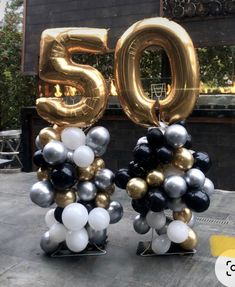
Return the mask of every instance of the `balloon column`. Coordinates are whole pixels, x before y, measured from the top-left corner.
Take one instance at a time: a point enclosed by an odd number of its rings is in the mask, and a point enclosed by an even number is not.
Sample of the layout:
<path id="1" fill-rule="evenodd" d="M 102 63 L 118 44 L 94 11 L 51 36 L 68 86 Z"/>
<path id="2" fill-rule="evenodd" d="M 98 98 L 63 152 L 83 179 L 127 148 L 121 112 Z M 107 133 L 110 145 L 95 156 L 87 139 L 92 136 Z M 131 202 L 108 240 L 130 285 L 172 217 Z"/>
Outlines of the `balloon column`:
<path id="1" fill-rule="evenodd" d="M 60 132 L 58 129 L 49 127 L 42 129 L 36 140 L 36 144 L 38 148 L 33 158 L 34 162 L 39 168 L 37 174 L 39 181 L 33 185 L 30 193 L 30 197 L 33 202 L 41 207 L 46 208 L 51 206 L 54 202 L 57 206 L 46 213 L 45 220 L 46 224 L 49 229 L 42 237 L 41 242 L 41 247 L 46 253 L 50 253 L 56 250 L 61 242 L 65 242 L 70 251 L 79 252 L 85 249 L 88 244 L 104 245 L 106 241 L 108 225 L 118 222 L 121 218 L 123 214 L 123 209 L 120 203 L 115 201 L 111 201 L 111 195 L 115 192 L 114 179 L 114 175 L 111 170 L 105 168 L 104 160 L 101 157 L 104 153 L 109 142 L 110 136 L 108 130 L 101 126 L 97 126 L 90 129 L 86 136 L 81 129 L 74 127 L 67 127 Z"/>
<path id="2" fill-rule="evenodd" d="M 115 176 L 115 184 L 119 187 L 126 190 L 128 194 L 132 199 L 132 205 L 134 210 L 139 213 L 133 223 L 135 231 L 140 234 L 145 234 L 151 229 L 157 231 L 151 242 L 152 251 L 157 254 L 165 254 L 170 248 L 173 242 L 188 251 L 196 247 L 198 237 L 192 228 L 195 221 L 195 216 L 193 212 L 204 212 L 210 205 L 210 196 L 214 190 L 214 185 L 204 174 L 211 165 L 209 157 L 206 153 L 191 151 L 191 138 L 181 121 L 189 116 L 193 109 L 199 94 L 199 67 L 193 43 L 185 30 L 178 24 L 163 18 L 153 18 L 140 21 L 131 26 L 118 41 L 115 52 L 115 75 L 116 87 L 122 107 L 128 117 L 137 124 L 148 128 L 147 135 L 139 139 L 133 152 L 134 160 L 130 162 L 128 168 L 120 169 Z M 143 50 L 154 44 L 162 47 L 168 56 L 171 69 L 172 80 L 171 89 L 166 98 L 158 101 L 148 98 L 144 91 L 141 81 L 139 63 Z M 168 219 L 164 212 L 167 208 L 173 211 L 173 220 Z"/>
<path id="3" fill-rule="evenodd" d="M 39 181 L 32 186 L 30 194 L 31 200 L 40 207 L 49 208 L 54 202 L 56 206 L 47 212 L 45 218 L 46 225 L 50 229 L 41 237 L 41 248 L 48 254 L 55 252 L 64 241 L 71 252 L 82 252 L 88 245 L 104 246 L 107 238 L 107 227 L 119 221 L 123 214 L 123 208 L 119 202 L 111 201 L 111 197 L 115 190 L 114 181 L 114 175 L 111 170 L 105 168 L 105 163 L 101 157 L 105 152 L 110 139 L 110 135 L 107 129 L 101 126 L 92 127 L 86 135 L 82 129 L 88 128 L 102 116 L 107 105 L 108 91 L 104 77 L 94 68 L 87 65 L 75 64 L 72 59 L 72 52 L 104 53 L 107 49 L 107 30 L 103 29 L 75 28 L 60 28 L 58 29 L 49 29 L 44 31 L 41 38 L 39 72 L 40 78 L 50 83 L 58 83 L 73 86 L 81 93 L 81 99 L 78 103 L 71 105 L 66 105 L 62 98 L 41 98 L 36 101 L 38 114 L 54 126 L 42 129 L 36 139 L 37 150 L 33 157 L 34 164 L 39 168 L 37 174 Z"/>
<path id="4" fill-rule="evenodd" d="M 195 222 L 195 216 L 194 212 L 202 212 L 208 209 L 210 202 L 210 197 L 214 191 L 214 186 L 210 179 L 205 177 L 205 173 L 209 170 L 211 163 L 209 156 L 204 152 L 198 152 L 191 150 L 191 137 L 187 132 L 184 126 L 180 124 L 173 124 L 169 126 L 155 127 L 149 129 L 146 136 L 139 139 L 133 153 L 135 161 L 131 161 L 127 169 L 120 169 L 115 176 L 115 184 L 119 187 L 126 190 L 128 194 L 132 199 L 131 203 L 134 210 L 139 213 L 134 220 L 133 225 L 136 232 L 140 234 L 145 234 L 152 228 L 156 230 L 156 235 L 151 244 L 152 250 L 157 254 L 163 254 L 167 252 L 171 246 L 171 242 L 177 243 L 186 250 L 190 250 L 196 247 L 197 243 L 197 236 L 195 232 L 192 228 Z M 167 209 L 172 210 L 173 221 L 167 218 L 164 212 Z"/>

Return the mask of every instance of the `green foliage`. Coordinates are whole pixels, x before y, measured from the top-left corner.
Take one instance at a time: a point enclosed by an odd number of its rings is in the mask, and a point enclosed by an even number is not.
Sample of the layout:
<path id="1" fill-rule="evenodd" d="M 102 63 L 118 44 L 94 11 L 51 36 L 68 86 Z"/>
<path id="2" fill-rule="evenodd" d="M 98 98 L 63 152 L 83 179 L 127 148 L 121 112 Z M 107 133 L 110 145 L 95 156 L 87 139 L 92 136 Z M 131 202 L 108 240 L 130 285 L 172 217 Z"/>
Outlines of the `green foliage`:
<path id="1" fill-rule="evenodd" d="M 22 12 L 19 10 L 23 2 L 22 0 L 12 0 L 6 7 L 3 27 L 0 31 L 0 108 L 0 129 L 6 129 L 19 128 L 21 127 L 20 118 L 20 111 L 23 106 L 33 105 L 35 100 L 32 96 L 35 95 L 35 79 L 32 77 L 25 77 L 21 72 L 22 37 L 22 33 L 20 30 L 20 26 L 22 23 Z"/>
<path id="2" fill-rule="evenodd" d="M 202 48 L 198 49 L 198 55 L 200 66 L 200 71 L 201 81 L 207 85 L 207 86 L 212 87 L 226 86 L 228 80 L 232 81 L 235 72 L 234 69 L 234 63 L 235 51 L 233 46 L 224 46 L 220 47 Z"/>
<path id="3" fill-rule="evenodd" d="M 234 68 L 235 47 L 225 46 L 220 47 L 201 48 L 197 49 L 200 67 L 200 77 L 202 82 L 208 87 L 213 87 L 215 93 L 220 91 L 215 88 L 228 86 L 228 81 L 232 82 L 235 73 Z M 141 77 L 143 86 L 146 92 L 150 93 L 150 88 L 151 84 L 156 84 L 164 82 L 169 83 L 170 79 L 166 75 L 162 75 L 162 52 L 158 49 L 148 49 L 143 52 L 140 62 Z M 74 55 L 75 62 L 91 65 L 96 68 L 107 78 L 113 78 L 113 71 L 114 59 L 113 54 L 94 56 L 96 55 L 84 54 Z"/>

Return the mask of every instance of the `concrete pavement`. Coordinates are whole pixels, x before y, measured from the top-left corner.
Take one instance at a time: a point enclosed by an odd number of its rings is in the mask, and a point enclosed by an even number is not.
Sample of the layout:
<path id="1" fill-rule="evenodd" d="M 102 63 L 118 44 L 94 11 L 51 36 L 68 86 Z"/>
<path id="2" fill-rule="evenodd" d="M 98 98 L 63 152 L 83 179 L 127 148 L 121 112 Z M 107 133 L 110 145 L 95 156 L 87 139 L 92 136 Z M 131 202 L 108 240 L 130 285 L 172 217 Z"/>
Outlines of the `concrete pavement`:
<path id="1" fill-rule="evenodd" d="M 195 228 L 199 236 L 199 244 L 197 253 L 193 256 L 177 256 L 141 257 L 135 254 L 138 241 L 150 238 L 150 234 L 142 236 L 135 233 L 132 227 L 132 221 L 136 214 L 131 207 L 129 199 L 124 191 L 118 191 L 112 199 L 118 199 L 123 203 L 125 212 L 123 220 L 116 224 L 109 227 L 109 243 L 107 247 L 107 255 L 92 257 L 80 257 L 52 258 L 45 256 L 40 248 L 39 243 L 41 234 L 47 229 L 44 222 L 44 216 L 47 210 L 36 206 L 29 200 L 29 191 L 31 186 L 36 180 L 35 173 L 20 173 L 16 174 L 0 174 L 0 287 L 43 287 L 71 287 L 75 286 L 84 287 L 144 287 L 150 286 L 169 287 L 222 286 L 217 280 L 214 273 L 215 258 L 210 255 L 209 242 L 209 237 L 214 234 L 220 234 L 235 235 L 235 210 L 234 206 L 235 192 L 217 191 L 212 200 L 210 209 L 199 216 Z"/>

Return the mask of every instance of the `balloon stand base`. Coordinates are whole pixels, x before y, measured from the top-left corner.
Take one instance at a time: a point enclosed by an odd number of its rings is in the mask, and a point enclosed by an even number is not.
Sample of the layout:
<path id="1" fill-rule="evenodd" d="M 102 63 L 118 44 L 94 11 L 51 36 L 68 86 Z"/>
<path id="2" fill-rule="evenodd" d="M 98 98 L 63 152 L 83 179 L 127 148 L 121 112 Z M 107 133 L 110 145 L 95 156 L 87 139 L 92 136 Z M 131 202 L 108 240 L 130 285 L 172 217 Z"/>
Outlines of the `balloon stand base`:
<path id="1" fill-rule="evenodd" d="M 141 242 L 143 241 L 139 242 L 136 253 L 137 255 L 145 257 L 161 256 L 178 255 L 192 255 L 196 253 L 196 249 L 189 250 L 185 250 L 177 244 L 173 243 L 171 245 L 170 249 L 164 254 L 159 255 L 154 253 L 151 248 L 151 241 Z"/>
<path id="2" fill-rule="evenodd" d="M 78 253 L 70 251 L 63 243 L 52 255 L 51 253 L 51 257 L 55 258 L 56 257 L 72 257 L 91 256 L 99 256 L 104 255 L 107 253 L 105 249 L 107 243 L 105 243 L 105 244 L 101 246 L 93 245 L 88 245 L 88 247 L 83 251 Z"/>

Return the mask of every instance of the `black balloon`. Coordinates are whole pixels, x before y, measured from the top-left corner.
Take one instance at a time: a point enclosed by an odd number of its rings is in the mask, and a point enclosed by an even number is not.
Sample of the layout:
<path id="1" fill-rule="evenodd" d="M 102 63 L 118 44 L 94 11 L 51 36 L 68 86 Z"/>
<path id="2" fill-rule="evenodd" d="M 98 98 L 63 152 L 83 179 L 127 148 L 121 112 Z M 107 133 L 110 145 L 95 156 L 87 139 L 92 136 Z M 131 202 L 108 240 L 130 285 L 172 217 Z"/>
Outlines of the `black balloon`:
<path id="1" fill-rule="evenodd" d="M 147 136 L 146 135 L 149 145 L 153 148 L 158 148 L 162 146 L 163 146 L 164 142 L 164 136 L 161 130 L 157 128 L 152 128 L 152 129 L 148 131 Z"/>
<path id="2" fill-rule="evenodd" d="M 208 195 L 200 190 L 190 190 L 184 194 L 182 198 L 183 198 L 183 200 L 187 206 L 189 208 L 196 212 L 203 212 L 209 208 L 210 203 L 210 199 Z"/>
<path id="3" fill-rule="evenodd" d="M 134 161 L 140 163 L 144 163 L 148 161 L 152 158 L 152 152 L 150 146 L 147 144 L 138 144 L 134 149 Z"/>
<path id="4" fill-rule="evenodd" d="M 79 203 L 85 206 L 88 212 L 88 213 L 93 209 L 96 207 L 97 207 L 95 203 L 95 201 L 91 200 L 93 201 L 86 201 L 78 200 L 78 204 Z"/>
<path id="5" fill-rule="evenodd" d="M 128 171 L 131 176 L 134 177 L 144 177 L 146 176 L 146 172 L 144 168 L 145 167 L 140 166 L 140 164 L 138 163 L 133 162 L 135 161 L 131 161 L 129 164 L 129 168 L 128 170 L 130 171 Z"/>
<path id="6" fill-rule="evenodd" d="M 141 164 L 145 170 L 146 173 L 151 170 L 156 168 L 160 162 L 159 161 L 155 156 L 156 155 L 152 155 L 152 157 L 144 162 L 142 163 Z"/>
<path id="7" fill-rule="evenodd" d="M 156 154 L 157 158 L 161 163 L 166 164 L 170 162 L 171 162 L 171 161 L 173 157 L 173 153 L 170 148 L 164 147 L 161 148 L 156 150 Z"/>
<path id="8" fill-rule="evenodd" d="M 128 182 L 131 178 L 130 174 L 128 173 L 128 169 L 121 169 L 117 171 L 115 175 L 114 182 L 116 186 L 122 189 L 126 189 L 126 187 Z"/>
<path id="9" fill-rule="evenodd" d="M 56 207 L 54 211 L 54 216 L 57 221 L 63 224 L 62 219 L 62 215 L 64 208 L 58 207 Z"/>
<path id="10" fill-rule="evenodd" d="M 33 156 L 33 161 L 36 166 L 39 167 L 47 168 L 49 165 L 45 160 L 43 156 L 43 154 L 41 150 L 39 150 L 35 152 Z"/>
<path id="11" fill-rule="evenodd" d="M 51 181 L 55 188 L 59 190 L 64 190 L 70 188 L 75 184 L 76 180 L 76 170 L 74 166 L 68 163 L 65 163 L 65 164 L 54 169 L 53 170 L 51 174 Z"/>
<path id="12" fill-rule="evenodd" d="M 192 148 L 192 138 L 190 134 L 187 135 L 187 140 L 184 146 L 185 148 L 190 149 Z"/>
<path id="13" fill-rule="evenodd" d="M 196 168 L 200 169 L 202 172 L 206 173 L 210 168 L 212 164 L 209 155 L 205 152 L 195 152 L 193 155 L 194 159 L 194 163 L 193 167 Z"/>
<path id="14" fill-rule="evenodd" d="M 146 196 L 140 199 L 132 199 L 131 203 L 134 210 L 139 213 L 143 216 L 144 216 L 148 213 L 149 209 L 149 204 L 148 197 Z"/>
<path id="15" fill-rule="evenodd" d="M 167 206 L 167 197 L 162 189 L 158 188 L 153 188 L 149 189 L 149 195 L 148 193 L 149 199 L 149 207 L 151 211 L 156 212 L 160 212 L 164 210 Z"/>

